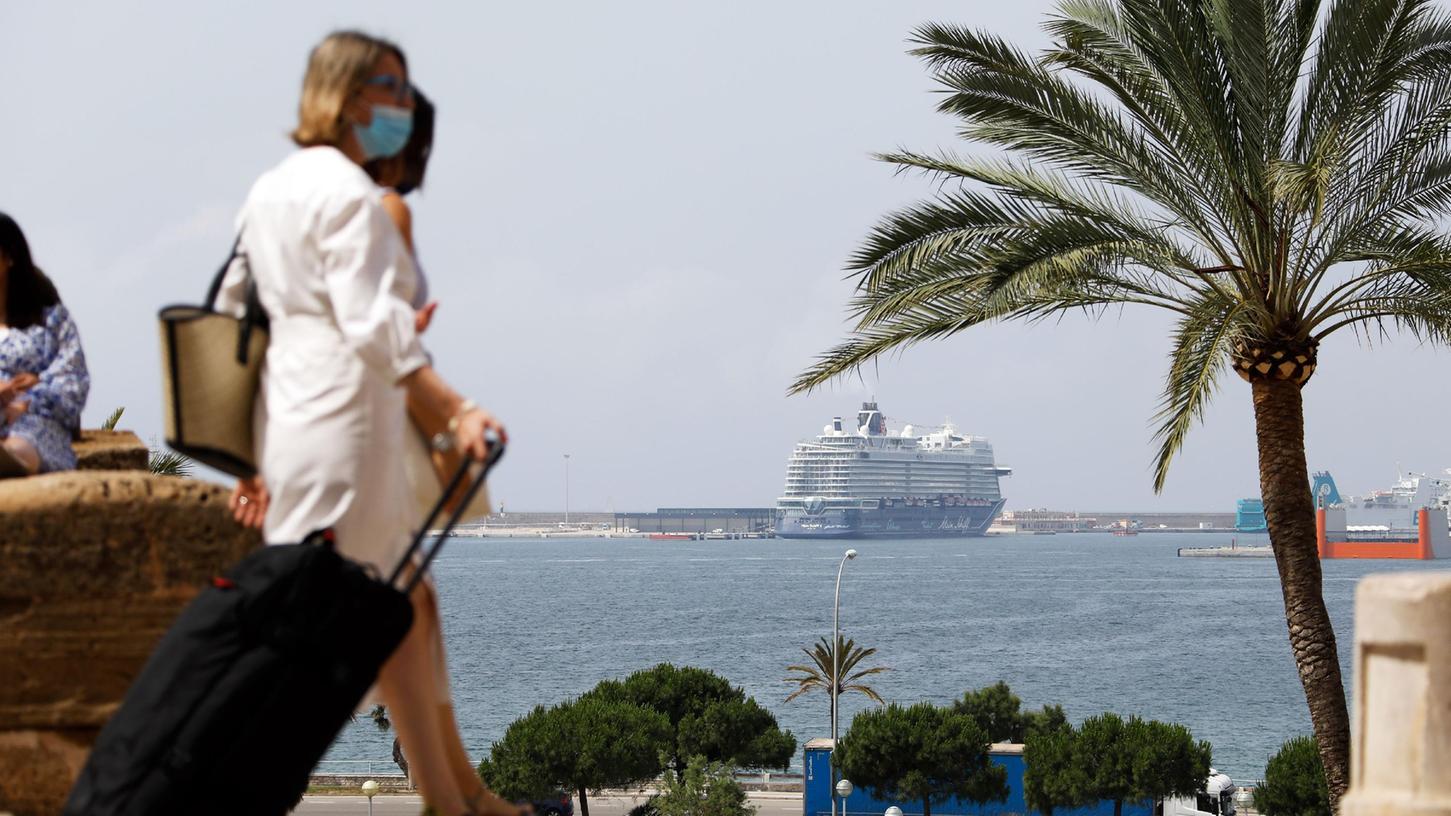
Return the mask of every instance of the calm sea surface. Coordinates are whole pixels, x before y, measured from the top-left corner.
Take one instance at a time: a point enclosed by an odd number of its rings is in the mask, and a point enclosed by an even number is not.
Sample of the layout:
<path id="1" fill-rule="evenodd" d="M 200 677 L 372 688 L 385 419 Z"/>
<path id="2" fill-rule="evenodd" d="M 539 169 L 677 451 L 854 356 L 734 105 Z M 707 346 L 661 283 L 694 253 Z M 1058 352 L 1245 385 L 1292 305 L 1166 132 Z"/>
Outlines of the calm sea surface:
<path id="1" fill-rule="evenodd" d="M 847 566 L 841 591 L 844 634 L 878 650 L 877 660 L 892 669 L 873 683 L 888 701 L 947 703 L 968 690 L 1003 680 L 1031 707 L 1060 702 L 1074 721 L 1105 710 L 1181 723 L 1213 744 L 1215 766 L 1239 779 L 1260 779 L 1267 757 L 1288 737 L 1309 732 L 1308 716 L 1290 651 L 1273 559 L 1176 558 L 1177 547 L 1228 544 L 1228 534 L 1148 534 L 1123 539 L 1102 533 L 969 539 L 837 542 L 757 541 L 662 542 L 633 539 L 453 539 L 436 564 L 456 707 L 466 745 L 477 762 L 511 722 L 536 705 L 560 702 L 609 679 L 664 661 L 707 668 L 722 674 L 770 709 L 801 741 L 830 734 L 826 696 L 811 693 L 787 704 L 786 665 L 805 660 L 801 648 L 830 633 L 835 566 L 848 545 L 861 554 Z M 1428 568 L 1417 562 L 1326 561 L 1324 593 L 1337 631 L 1348 686 L 1355 585 L 1367 573 Z M 363 718 L 340 735 L 329 760 L 388 760 L 392 740 Z M 842 733 L 866 699 L 850 694 L 842 701 Z"/>

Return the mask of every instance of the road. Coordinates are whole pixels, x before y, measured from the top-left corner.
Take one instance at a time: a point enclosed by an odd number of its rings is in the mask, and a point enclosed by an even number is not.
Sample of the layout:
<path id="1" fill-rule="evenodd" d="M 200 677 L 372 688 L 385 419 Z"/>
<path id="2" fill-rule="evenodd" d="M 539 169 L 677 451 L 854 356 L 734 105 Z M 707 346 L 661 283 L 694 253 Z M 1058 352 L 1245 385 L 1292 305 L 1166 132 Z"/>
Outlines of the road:
<path id="1" fill-rule="evenodd" d="M 370 813 L 367 799 L 363 796 L 341 795 L 311 795 L 304 798 L 302 804 L 292 813 L 298 816 L 366 816 Z M 756 793 L 749 794 L 750 803 L 757 807 L 758 816 L 802 816 L 802 803 L 800 793 Z M 422 810 L 422 799 L 415 795 L 377 795 L 373 801 L 372 816 L 418 816 Z M 644 801 L 643 797 L 615 796 L 590 796 L 590 816 L 624 816 L 634 807 Z"/>

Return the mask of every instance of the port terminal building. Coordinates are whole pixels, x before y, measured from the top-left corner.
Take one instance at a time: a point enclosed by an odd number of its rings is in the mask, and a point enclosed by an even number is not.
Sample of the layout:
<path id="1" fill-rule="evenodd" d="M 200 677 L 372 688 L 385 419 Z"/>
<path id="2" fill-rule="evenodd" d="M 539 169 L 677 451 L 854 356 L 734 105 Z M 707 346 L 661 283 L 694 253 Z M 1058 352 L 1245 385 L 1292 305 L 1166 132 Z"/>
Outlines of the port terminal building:
<path id="1" fill-rule="evenodd" d="M 775 529 L 777 510 L 773 507 L 761 508 L 660 508 L 653 512 L 616 513 L 613 518 L 614 530 L 622 532 L 634 531 L 642 533 L 708 533 L 716 531 L 727 533 L 768 533 Z"/>

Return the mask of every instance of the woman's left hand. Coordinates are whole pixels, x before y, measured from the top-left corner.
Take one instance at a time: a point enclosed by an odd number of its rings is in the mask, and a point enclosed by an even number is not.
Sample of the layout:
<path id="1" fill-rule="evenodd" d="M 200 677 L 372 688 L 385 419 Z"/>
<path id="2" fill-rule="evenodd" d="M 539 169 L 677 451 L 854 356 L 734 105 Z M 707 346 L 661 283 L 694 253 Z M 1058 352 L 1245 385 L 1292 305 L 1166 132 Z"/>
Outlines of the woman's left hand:
<path id="1" fill-rule="evenodd" d="M 476 461 L 484 461 L 489 451 L 488 433 L 492 432 L 501 443 L 507 443 L 507 433 L 502 424 L 490 413 L 478 408 L 473 408 L 462 415 L 459 419 L 456 435 L 457 444 L 463 453 Z"/>
<path id="2" fill-rule="evenodd" d="M 236 482 L 229 500 L 229 506 L 236 521 L 245 527 L 257 529 L 262 529 L 270 497 L 261 476 L 253 476 Z"/>
<path id="3" fill-rule="evenodd" d="M 28 409 L 28 401 L 20 400 L 12 400 L 4 405 L 4 418 L 7 423 L 12 423 L 19 419 Z"/>
<path id="4" fill-rule="evenodd" d="M 422 308 L 415 312 L 415 328 L 417 334 L 422 334 L 428 329 L 434 314 L 439 304 L 435 301 L 427 304 Z"/>
<path id="5" fill-rule="evenodd" d="M 21 372 L 9 381 L 0 381 L 0 405 L 9 403 L 31 388 L 38 384 L 39 380 L 36 374 L 29 372 Z"/>

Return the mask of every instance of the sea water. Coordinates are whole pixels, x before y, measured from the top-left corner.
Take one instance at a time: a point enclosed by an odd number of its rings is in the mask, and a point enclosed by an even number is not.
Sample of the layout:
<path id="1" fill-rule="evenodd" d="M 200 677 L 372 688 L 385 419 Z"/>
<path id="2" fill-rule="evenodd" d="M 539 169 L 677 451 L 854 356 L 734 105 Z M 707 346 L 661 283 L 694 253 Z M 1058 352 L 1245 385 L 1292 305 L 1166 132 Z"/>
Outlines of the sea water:
<path id="1" fill-rule="evenodd" d="M 1239 780 L 1262 778 L 1266 760 L 1286 738 L 1310 732 L 1307 709 L 1290 650 L 1275 563 L 1271 558 L 1180 558 L 1178 547 L 1228 545 L 1229 534 L 1153 533 L 1130 537 L 1085 533 L 936 540 L 801 541 L 797 540 L 657 541 L 638 539 L 453 539 L 436 563 L 455 707 L 464 741 L 477 762 L 516 717 L 578 695 L 601 681 L 664 662 L 702 667 L 721 674 L 769 709 L 801 741 L 831 734 L 827 696 L 817 690 L 788 703 L 787 665 L 810 662 L 801 649 L 830 634 L 836 567 L 848 546 L 860 554 L 846 565 L 841 591 L 842 633 L 878 653 L 861 665 L 890 668 L 867 680 L 888 702 L 948 704 L 964 692 L 1003 680 L 1031 707 L 1061 703 L 1073 721 L 1106 711 L 1179 723 L 1213 744 L 1214 765 Z M 1435 562 L 1338 560 L 1324 563 L 1324 595 L 1335 626 L 1347 691 L 1350 683 L 1354 585 L 1367 573 L 1434 568 Z M 327 759 L 388 761 L 392 738 L 363 716 L 340 736 Z M 852 693 L 841 698 L 840 733 L 870 701 Z"/>

